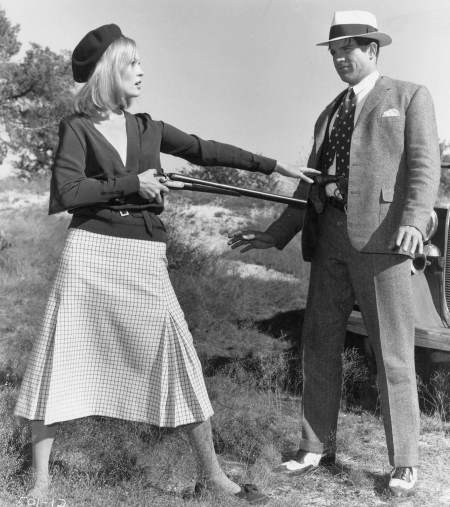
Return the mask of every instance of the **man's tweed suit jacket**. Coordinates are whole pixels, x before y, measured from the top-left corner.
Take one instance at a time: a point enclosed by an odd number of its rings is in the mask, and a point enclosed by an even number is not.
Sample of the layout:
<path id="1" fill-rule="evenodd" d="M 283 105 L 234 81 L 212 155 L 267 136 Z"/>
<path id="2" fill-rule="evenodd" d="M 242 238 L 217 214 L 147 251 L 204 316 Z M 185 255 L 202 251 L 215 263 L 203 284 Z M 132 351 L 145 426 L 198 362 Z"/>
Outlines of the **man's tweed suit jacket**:
<path id="1" fill-rule="evenodd" d="M 401 225 L 413 226 L 424 233 L 435 201 L 440 179 L 440 156 L 434 108 L 430 94 L 425 87 L 407 82 L 380 77 L 367 97 L 354 128 L 351 144 L 349 176 L 347 225 L 350 241 L 356 250 L 369 253 L 392 253 L 388 244 Z M 302 243 L 304 260 L 311 260 L 314 253 L 315 239 L 320 232 L 315 208 L 310 204 L 305 213 L 290 206 L 267 230 L 275 239 L 278 248 L 283 248 L 303 226 Z M 328 125 L 342 93 L 320 114 L 314 129 L 314 145 L 308 161 L 308 167 L 320 168 L 321 152 Z M 305 198 L 305 185 L 300 184 L 294 195 Z"/>

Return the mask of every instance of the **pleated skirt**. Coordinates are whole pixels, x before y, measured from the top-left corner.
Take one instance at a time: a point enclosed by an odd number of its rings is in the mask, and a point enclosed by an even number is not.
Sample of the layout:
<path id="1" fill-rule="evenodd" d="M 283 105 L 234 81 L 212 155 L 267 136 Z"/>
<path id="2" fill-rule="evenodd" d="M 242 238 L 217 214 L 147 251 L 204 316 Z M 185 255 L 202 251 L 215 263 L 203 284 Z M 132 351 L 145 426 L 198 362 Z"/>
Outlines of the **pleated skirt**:
<path id="1" fill-rule="evenodd" d="M 47 424 L 95 415 L 145 422 L 162 427 L 172 427 L 207 420 L 213 413 L 206 389 L 200 364 L 190 332 L 168 276 L 165 243 L 108 236 L 77 229 L 70 229 L 47 306 L 41 330 L 34 345 L 20 391 L 15 410 L 15 415 L 34 420 L 42 420 Z"/>

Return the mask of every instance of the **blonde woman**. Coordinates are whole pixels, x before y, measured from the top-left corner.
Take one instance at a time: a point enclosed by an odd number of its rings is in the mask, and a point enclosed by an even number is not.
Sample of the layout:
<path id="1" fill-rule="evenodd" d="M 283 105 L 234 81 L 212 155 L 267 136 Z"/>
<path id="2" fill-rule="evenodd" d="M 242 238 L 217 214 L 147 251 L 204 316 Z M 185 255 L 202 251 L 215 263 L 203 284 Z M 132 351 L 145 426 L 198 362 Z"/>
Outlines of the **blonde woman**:
<path id="1" fill-rule="evenodd" d="M 48 463 L 57 423 L 94 415 L 141 421 L 162 427 L 185 426 L 197 455 L 208 487 L 257 503 L 264 503 L 267 498 L 250 485 L 240 486 L 229 479 L 218 465 L 211 434 L 210 418 L 213 413 L 192 338 L 168 277 L 166 255 L 166 231 L 159 217 L 163 209 L 163 197 L 170 189 L 159 181 L 160 152 L 176 155 L 196 164 L 228 166 L 270 174 L 273 170 L 288 176 L 308 178 L 301 169 L 291 170 L 270 159 L 227 145 L 189 135 L 146 114 L 132 115 L 126 111 L 132 100 L 141 94 L 143 73 L 134 41 L 124 36 L 116 24 L 102 26 L 88 33 L 75 48 L 72 58 L 73 79 L 84 84 L 75 99 L 75 114 L 61 121 L 58 146 L 52 172 L 49 214 L 69 210 L 73 215 L 68 236 L 48 303 L 41 332 L 33 348 L 16 407 L 16 415 L 32 420 L 33 469 L 36 480 L 29 496 L 40 497 L 47 495 L 50 480 Z"/>

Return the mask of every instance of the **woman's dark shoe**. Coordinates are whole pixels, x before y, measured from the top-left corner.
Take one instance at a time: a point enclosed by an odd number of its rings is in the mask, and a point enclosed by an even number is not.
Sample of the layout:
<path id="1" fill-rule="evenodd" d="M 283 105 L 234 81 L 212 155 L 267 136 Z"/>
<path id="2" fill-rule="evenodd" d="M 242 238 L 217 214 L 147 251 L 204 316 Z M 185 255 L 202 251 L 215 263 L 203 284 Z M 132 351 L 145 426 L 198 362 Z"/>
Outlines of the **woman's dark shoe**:
<path id="1" fill-rule="evenodd" d="M 236 497 L 247 502 L 252 505 L 264 505 L 269 501 L 269 497 L 260 492 L 256 486 L 252 484 L 239 484 L 241 491 L 240 491 L 234 495 Z M 187 490 L 181 495 L 184 500 L 189 500 L 200 499 L 204 495 L 207 490 L 207 485 L 203 482 L 197 482 L 194 488 Z"/>
<path id="2" fill-rule="evenodd" d="M 186 501 L 191 500 L 200 499 L 206 491 L 207 489 L 205 482 L 200 481 L 195 484 L 194 488 L 190 487 L 186 488 L 182 493 L 182 498 Z"/>
<path id="3" fill-rule="evenodd" d="M 241 491 L 235 494 L 237 498 L 245 500 L 249 503 L 253 505 L 264 505 L 269 501 L 269 497 L 260 492 L 257 487 L 253 484 L 240 484 Z"/>

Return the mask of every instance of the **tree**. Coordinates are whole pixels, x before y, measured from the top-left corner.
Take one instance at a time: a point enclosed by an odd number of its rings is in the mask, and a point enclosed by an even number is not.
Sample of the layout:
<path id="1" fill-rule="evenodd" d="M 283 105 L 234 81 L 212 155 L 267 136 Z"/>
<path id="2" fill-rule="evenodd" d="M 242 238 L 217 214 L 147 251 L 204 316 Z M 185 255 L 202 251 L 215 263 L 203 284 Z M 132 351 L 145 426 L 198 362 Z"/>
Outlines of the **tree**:
<path id="1" fill-rule="evenodd" d="M 13 55 L 17 54 L 20 49 L 20 43 L 17 39 L 17 34 L 19 31 L 19 25 L 12 26 L 10 22 L 6 17 L 4 11 L 0 9 L 0 63 L 8 62 Z"/>
<path id="2" fill-rule="evenodd" d="M 73 82 L 71 73 L 69 52 L 57 54 L 48 48 L 32 43 L 21 61 L 11 60 L 20 51 L 20 43 L 17 38 L 19 25 L 13 26 L 6 17 L 5 11 L 0 10 L 0 125 L 4 130 L 4 135 L 0 139 L 0 159 L 11 151 L 18 157 L 16 164 L 23 174 L 30 175 L 47 169 L 51 166 L 54 150 L 56 146 L 59 120 L 71 110 L 73 91 Z"/>

